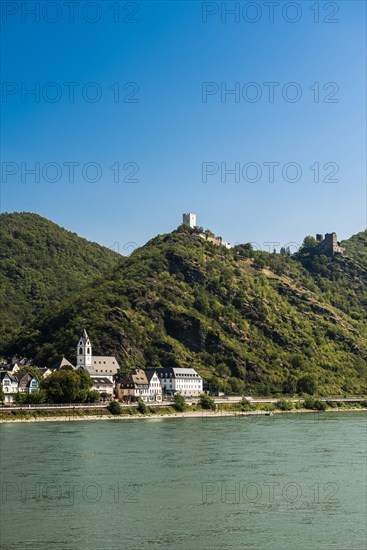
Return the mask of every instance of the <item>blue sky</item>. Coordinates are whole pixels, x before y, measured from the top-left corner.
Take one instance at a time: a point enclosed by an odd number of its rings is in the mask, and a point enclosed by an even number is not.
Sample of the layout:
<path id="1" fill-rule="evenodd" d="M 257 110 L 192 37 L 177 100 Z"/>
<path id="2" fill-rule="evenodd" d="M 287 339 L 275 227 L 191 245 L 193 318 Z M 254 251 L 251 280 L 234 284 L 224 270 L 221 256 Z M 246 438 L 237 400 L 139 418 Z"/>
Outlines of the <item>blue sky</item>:
<path id="1" fill-rule="evenodd" d="M 72 23 L 63 1 L 57 14 L 52 6 L 40 14 L 38 23 L 19 2 L 9 2 L 2 21 L 2 211 L 33 211 L 91 240 L 123 250 L 132 242 L 141 245 L 157 234 L 170 231 L 180 223 L 182 212 L 196 211 L 199 225 L 209 228 L 230 242 L 255 242 L 265 249 L 264 242 L 301 243 L 304 235 L 336 231 L 341 239 L 366 228 L 366 143 L 365 2 L 319 2 L 319 23 L 315 22 L 315 2 L 301 1 L 287 9 L 285 1 L 274 7 L 274 22 L 270 22 L 265 2 L 255 2 L 257 13 L 246 8 L 247 2 L 240 2 L 238 19 L 220 10 L 233 8 L 236 2 L 112 2 L 105 0 L 88 7 L 89 1 L 76 6 Z M 216 92 L 203 98 L 203 87 L 208 81 Z M 216 173 L 203 178 L 203 163 L 208 163 Z M 39 167 L 39 182 L 27 171 L 37 163 Z M 274 181 L 269 181 L 269 163 L 275 162 Z M 119 181 L 114 181 L 114 171 L 108 167 L 120 165 Z M 24 92 L 39 85 L 39 98 Z M 275 83 L 273 103 L 269 99 L 269 82 Z M 238 178 L 223 173 L 237 166 Z M 118 22 L 114 20 L 113 5 L 120 9 Z M 70 163 L 75 163 L 74 179 L 70 178 Z M 236 87 L 239 96 L 223 93 Z M 320 182 L 315 182 L 315 167 L 319 167 Z M 70 102 L 71 81 L 75 92 L 74 101 Z M 115 101 L 118 82 L 121 100 Z M 295 93 L 302 94 L 298 101 L 291 101 Z M 99 169 L 100 181 L 91 181 Z M 102 94 L 98 101 L 92 101 L 96 93 Z M 129 182 L 128 173 L 138 170 Z M 251 102 L 255 92 L 260 99 Z M 34 2 L 23 4 L 31 9 Z M 99 15 L 99 21 L 89 21 Z"/>

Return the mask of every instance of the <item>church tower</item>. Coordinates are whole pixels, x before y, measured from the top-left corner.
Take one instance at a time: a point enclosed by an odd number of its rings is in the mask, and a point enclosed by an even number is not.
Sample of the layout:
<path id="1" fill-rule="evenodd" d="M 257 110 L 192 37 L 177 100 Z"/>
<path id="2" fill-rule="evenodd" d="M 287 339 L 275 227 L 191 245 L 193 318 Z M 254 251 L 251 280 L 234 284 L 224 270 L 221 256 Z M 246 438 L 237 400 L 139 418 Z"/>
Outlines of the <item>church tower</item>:
<path id="1" fill-rule="evenodd" d="M 79 341 L 77 348 L 77 367 L 84 367 L 88 370 L 88 367 L 92 367 L 92 348 L 89 337 L 85 329 L 84 328 L 83 334 Z"/>

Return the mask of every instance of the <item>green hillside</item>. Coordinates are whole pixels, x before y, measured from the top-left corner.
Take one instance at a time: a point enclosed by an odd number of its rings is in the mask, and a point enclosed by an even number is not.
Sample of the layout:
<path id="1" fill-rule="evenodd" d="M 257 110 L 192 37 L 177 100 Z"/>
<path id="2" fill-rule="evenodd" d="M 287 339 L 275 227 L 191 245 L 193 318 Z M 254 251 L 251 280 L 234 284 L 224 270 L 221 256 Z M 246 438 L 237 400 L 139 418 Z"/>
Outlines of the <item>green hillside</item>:
<path id="1" fill-rule="evenodd" d="M 347 250 L 345 257 L 312 257 L 306 247 L 295 256 L 252 251 L 251 245 L 242 245 L 230 250 L 205 242 L 195 231 L 181 226 L 176 232 L 156 237 L 114 267 L 102 278 L 95 279 L 93 283 L 31 322 L 20 338 L 15 338 L 6 351 L 34 356 L 38 364 L 51 363 L 62 354 L 74 361 L 76 342 L 85 325 L 92 340 L 95 354 L 115 354 L 124 368 L 139 366 L 193 366 L 204 376 L 212 388 L 235 392 L 248 391 L 249 386 L 257 394 L 293 393 L 298 381 L 309 375 L 316 384 L 317 391 L 326 394 L 364 393 L 366 388 L 367 342 L 367 256 L 360 251 L 365 251 L 367 240 L 366 231 L 343 243 Z"/>
<path id="2" fill-rule="evenodd" d="M 118 263 L 120 255 L 95 243 L 90 242 L 58 226 L 50 221 L 35 214 L 26 213 L 0 214 L 0 305 L 2 313 L 1 319 L 1 342 L 9 341 L 15 330 L 23 323 L 28 323 L 47 308 L 52 308 L 96 277 L 101 275 Z"/>

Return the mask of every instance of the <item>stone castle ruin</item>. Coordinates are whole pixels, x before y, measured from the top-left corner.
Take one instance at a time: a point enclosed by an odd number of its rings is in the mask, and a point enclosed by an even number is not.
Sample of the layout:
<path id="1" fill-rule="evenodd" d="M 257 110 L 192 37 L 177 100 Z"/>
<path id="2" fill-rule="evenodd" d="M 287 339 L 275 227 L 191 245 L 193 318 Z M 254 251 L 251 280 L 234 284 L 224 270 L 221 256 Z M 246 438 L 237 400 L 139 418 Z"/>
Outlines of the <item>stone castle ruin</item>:
<path id="1" fill-rule="evenodd" d="M 322 234 L 317 234 L 316 237 L 317 244 L 315 248 L 315 252 L 320 255 L 323 254 L 327 256 L 333 256 L 336 254 L 343 254 L 345 250 L 340 244 L 337 240 L 337 236 L 335 232 L 331 233 L 326 233 L 324 238 Z"/>

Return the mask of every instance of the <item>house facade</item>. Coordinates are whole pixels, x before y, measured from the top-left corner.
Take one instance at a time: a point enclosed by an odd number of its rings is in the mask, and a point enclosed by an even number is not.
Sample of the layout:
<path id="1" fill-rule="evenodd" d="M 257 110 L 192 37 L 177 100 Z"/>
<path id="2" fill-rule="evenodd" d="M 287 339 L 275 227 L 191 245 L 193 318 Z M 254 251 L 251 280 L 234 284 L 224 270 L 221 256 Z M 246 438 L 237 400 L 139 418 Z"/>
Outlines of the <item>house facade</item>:
<path id="1" fill-rule="evenodd" d="M 117 384 L 116 391 L 118 399 L 127 402 L 134 402 L 140 399 L 148 403 L 160 402 L 162 399 L 162 390 L 160 382 L 155 370 L 148 370 L 136 369 L 126 376 L 125 376 L 121 382 Z"/>
<path id="2" fill-rule="evenodd" d="M 3 370 L 0 374 L 0 381 L 3 389 L 4 397 L 4 403 L 11 403 L 15 402 L 15 394 L 19 393 L 32 393 L 40 390 L 40 383 L 38 379 L 34 376 L 29 373 L 23 372 L 17 372 L 13 374 Z"/>
<path id="3" fill-rule="evenodd" d="M 114 384 L 109 378 L 105 377 L 96 377 L 92 379 L 93 381 L 93 385 L 91 389 L 97 391 L 101 394 L 106 394 L 110 397 L 114 397 Z"/>
<path id="4" fill-rule="evenodd" d="M 145 373 L 148 381 L 148 401 L 154 401 L 158 402 L 162 401 L 162 387 L 159 378 L 155 369 L 145 369 Z"/>
<path id="5" fill-rule="evenodd" d="M 18 391 L 19 384 L 17 379 L 11 374 L 3 370 L 0 374 L 0 382 L 1 382 L 4 395 L 3 399 L 4 403 L 11 403 L 15 402 L 15 395 Z"/>
<path id="6" fill-rule="evenodd" d="M 199 396 L 203 391 L 203 378 L 192 368 L 157 368 L 156 372 L 162 387 L 168 395 L 173 395 L 177 392 L 187 397 L 191 396 L 192 397 Z"/>
<path id="7" fill-rule="evenodd" d="M 28 373 L 24 372 L 16 372 L 13 376 L 18 382 L 18 391 L 24 393 L 32 393 L 36 391 L 39 391 L 40 387 L 40 383 L 38 379 L 34 376 Z"/>

